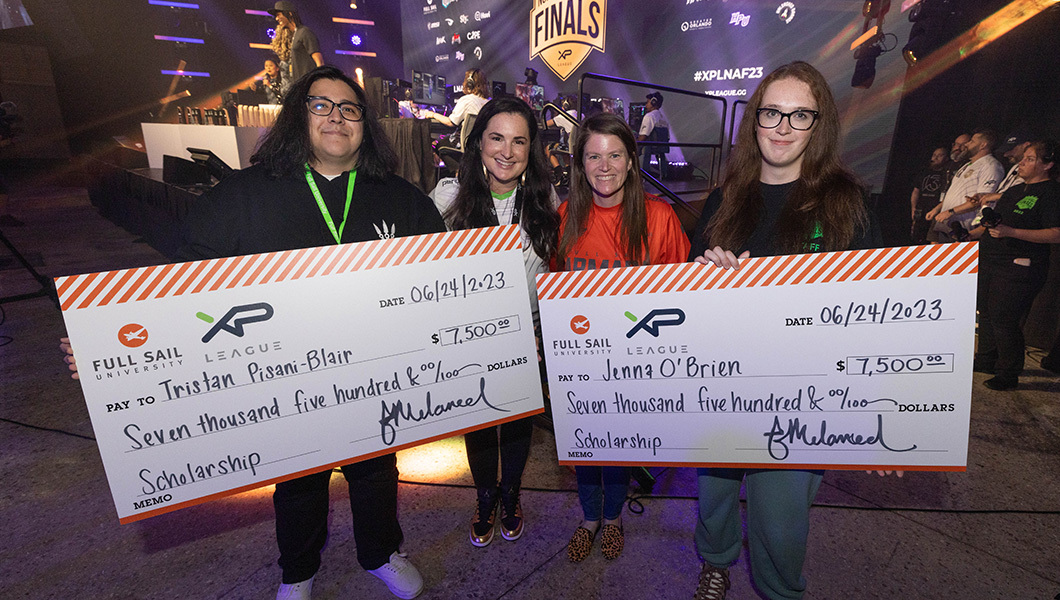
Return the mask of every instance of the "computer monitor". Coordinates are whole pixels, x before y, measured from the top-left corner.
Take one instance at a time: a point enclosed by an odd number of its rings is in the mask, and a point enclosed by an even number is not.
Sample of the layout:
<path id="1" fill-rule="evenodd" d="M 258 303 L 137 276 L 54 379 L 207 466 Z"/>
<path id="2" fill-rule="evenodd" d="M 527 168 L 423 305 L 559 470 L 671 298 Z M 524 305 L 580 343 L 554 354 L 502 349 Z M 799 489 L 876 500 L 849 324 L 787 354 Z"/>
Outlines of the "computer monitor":
<path id="1" fill-rule="evenodd" d="M 412 78 L 413 102 L 417 104 L 423 104 L 435 106 L 443 106 L 445 103 L 446 80 L 444 76 L 438 76 L 431 74 L 413 70 Z"/>
<path id="2" fill-rule="evenodd" d="M 255 106 L 268 103 L 268 99 L 263 89 L 257 89 L 245 88 L 236 90 L 236 104 L 251 106 Z"/>
<path id="3" fill-rule="evenodd" d="M 544 106 L 545 102 L 545 90 L 543 86 L 523 83 L 524 84 L 516 84 L 516 95 L 529 105 L 536 113 L 540 113 Z"/>
<path id="4" fill-rule="evenodd" d="M 211 176 L 220 180 L 235 171 L 210 150 L 189 147 L 185 149 L 190 153 L 192 160 L 196 163 L 205 167 Z"/>

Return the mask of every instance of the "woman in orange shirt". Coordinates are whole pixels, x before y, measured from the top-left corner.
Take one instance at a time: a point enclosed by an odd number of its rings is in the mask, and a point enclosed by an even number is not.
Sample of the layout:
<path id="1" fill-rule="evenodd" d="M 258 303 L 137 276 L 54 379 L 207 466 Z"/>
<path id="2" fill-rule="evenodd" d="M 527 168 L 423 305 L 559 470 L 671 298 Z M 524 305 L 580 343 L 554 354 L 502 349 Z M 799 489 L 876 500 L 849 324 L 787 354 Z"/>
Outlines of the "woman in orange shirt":
<path id="1" fill-rule="evenodd" d="M 580 270 L 684 262 L 691 246 L 673 209 L 660 198 L 646 194 L 642 184 L 634 134 L 627 124 L 615 114 L 603 113 L 589 118 L 582 125 L 573 150 L 570 194 L 568 200 L 559 209 L 561 221 L 559 248 L 553 263 L 553 270 Z M 587 558 L 602 520 L 602 552 L 607 559 L 614 559 L 622 552 L 624 541 L 621 520 L 622 506 L 627 495 L 631 469 L 627 467 L 577 466 L 576 470 L 584 520 L 568 543 L 568 558 L 576 563 Z"/>

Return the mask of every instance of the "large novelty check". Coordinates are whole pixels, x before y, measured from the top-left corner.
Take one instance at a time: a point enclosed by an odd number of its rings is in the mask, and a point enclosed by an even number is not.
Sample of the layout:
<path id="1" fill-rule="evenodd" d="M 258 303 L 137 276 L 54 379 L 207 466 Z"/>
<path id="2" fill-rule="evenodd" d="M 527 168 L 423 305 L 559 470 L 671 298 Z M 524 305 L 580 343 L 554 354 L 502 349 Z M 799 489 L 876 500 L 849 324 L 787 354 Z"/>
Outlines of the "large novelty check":
<path id="1" fill-rule="evenodd" d="M 517 227 L 509 226 L 58 278 L 56 282 L 69 334 L 75 349 L 86 401 L 121 523 L 127 523 L 222 496 L 543 411 L 543 406 L 525 271 Z"/>
<path id="2" fill-rule="evenodd" d="M 695 264 L 667 265 L 538 275 L 538 292 L 559 460 L 564 464 L 696 465 L 790 468 L 963 470 L 966 465 L 971 392 L 977 261 L 977 244 L 953 244 L 750 259 L 736 271 Z"/>

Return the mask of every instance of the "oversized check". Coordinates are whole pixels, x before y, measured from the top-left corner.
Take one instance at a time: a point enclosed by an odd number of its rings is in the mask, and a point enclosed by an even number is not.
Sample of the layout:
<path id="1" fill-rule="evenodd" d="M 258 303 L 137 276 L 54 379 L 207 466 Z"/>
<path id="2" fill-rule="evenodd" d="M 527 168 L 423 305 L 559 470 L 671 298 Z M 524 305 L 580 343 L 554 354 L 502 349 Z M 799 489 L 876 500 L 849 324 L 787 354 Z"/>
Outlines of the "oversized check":
<path id="1" fill-rule="evenodd" d="M 507 226 L 58 278 L 56 284 L 94 430 L 120 520 L 126 523 L 252 488 L 541 412 L 543 405 L 525 270 L 517 226 Z"/>
<path id="2" fill-rule="evenodd" d="M 967 458 L 975 317 L 977 244 L 952 244 L 750 259 L 736 271 L 692 263 L 540 275 L 537 282 L 559 462 L 566 464 L 668 465 L 784 468 L 964 470 Z"/>

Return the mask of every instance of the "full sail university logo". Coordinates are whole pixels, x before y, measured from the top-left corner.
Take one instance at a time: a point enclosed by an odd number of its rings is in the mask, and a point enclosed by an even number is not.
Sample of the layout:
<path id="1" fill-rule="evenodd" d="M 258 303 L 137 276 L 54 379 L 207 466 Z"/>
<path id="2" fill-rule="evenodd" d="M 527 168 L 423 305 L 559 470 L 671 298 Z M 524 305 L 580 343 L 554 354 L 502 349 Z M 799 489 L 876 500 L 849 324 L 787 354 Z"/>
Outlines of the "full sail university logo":
<path id="1" fill-rule="evenodd" d="M 540 56 L 543 62 L 559 77 L 565 81 L 584 61 L 593 50 L 605 52 L 606 12 L 606 0 L 533 0 L 533 8 L 530 14 L 530 60 Z"/>
<path id="2" fill-rule="evenodd" d="M 131 348 L 136 348 L 146 343 L 148 338 L 148 333 L 146 328 L 141 325 L 134 323 L 129 323 L 119 329 L 118 336 L 119 342 L 124 346 Z"/>

